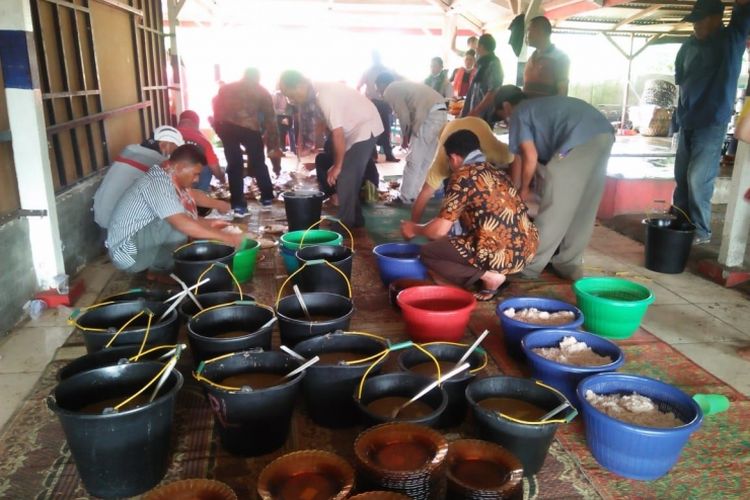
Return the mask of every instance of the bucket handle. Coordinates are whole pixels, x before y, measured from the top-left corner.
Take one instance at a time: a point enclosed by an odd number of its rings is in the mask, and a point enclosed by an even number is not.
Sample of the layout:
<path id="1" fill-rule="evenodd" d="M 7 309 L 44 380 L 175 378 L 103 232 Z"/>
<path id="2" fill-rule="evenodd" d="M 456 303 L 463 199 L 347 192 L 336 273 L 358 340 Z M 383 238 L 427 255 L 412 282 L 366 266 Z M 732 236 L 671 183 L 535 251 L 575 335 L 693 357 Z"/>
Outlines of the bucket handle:
<path id="1" fill-rule="evenodd" d="M 115 303 L 115 301 L 110 300 L 90 305 L 85 307 L 73 309 L 67 320 L 68 325 L 73 326 L 83 331 L 89 331 L 106 332 L 108 329 L 86 327 L 82 326 L 77 323 L 77 318 L 82 312 L 86 312 L 92 309 Z"/>
<path id="2" fill-rule="evenodd" d="M 218 309 L 224 307 L 235 305 L 256 305 L 263 308 L 270 310 L 274 315 L 268 322 L 259 328 L 263 328 L 272 324 L 276 321 L 276 317 L 273 308 L 267 305 L 260 303 L 256 301 L 251 301 L 239 300 L 241 301 L 236 301 L 219 304 L 205 308 L 193 315 L 193 318 L 195 318 L 206 312 Z"/>
<path id="3" fill-rule="evenodd" d="M 302 237 L 300 241 L 299 248 L 303 248 L 304 240 L 310 230 L 319 225 L 326 220 L 337 223 L 343 227 L 347 233 L 350 239 L 352 252 L 355 248 L 354 238 L 352 233 L 348 227 L 338 218 L 326 215 L 323 215 L 321 219 L 310 226 L 304 231 Z"/>
<path id="4" fill-rule="evenodd" d="M 488 359 L 487 352 L 483 348 L 478 346 L 478 347 L 474 349 L 474 352 L 480 353 L 483 357 L 483 363 L 478 367 L 469 371 L 470 374 L 474 374 L 479 372 L 486 368 L 488 364 Z M 452 342 L 441 341 L 431 342 L 419 344 L 424 347 L 435 345 L 449 345 L 463 347 L 469 347 L 469 344 Z"/>
<path id="5" fill-rule="evenodd" d="M 206 365 L 231 357 L 239 353 L 237 352 L 223 354 L 207 360 L 201 361 L 196 369 L 192 374 L 194 379 L 199 382 L 203 382 L 216 388 L 229 391 L 242 391 L 241 387 L 226 386 L 217 383 L 203 376 L 202 373 Z M 252 352 L 263 352 L 263 348 L 256 348 L 248 350 Z"/>
<path id="6" fill-rule="evenodd" d="M 347 285 L 348 293 L 348 298 L 352 299 L 352 287 L 349 279 L 344 272 L 324 259 L 313 260 L 307 261 L 290 275 L 286 279 L 283 283 L 277 295 L 276 306 L 277 310 L 284 289 L 291 279 L 303 270 L 307 266 L 324 264 L 335 270 L 337 272 L 343 277 Z"/>
<path id="7" fill-rule="evenodd" d="M 148 320 L 143 340 L 140 347 L 138 352 L 138 356 L 140 356 L 142 352 L 147 341 L 154 313 L 147 309 L 144 309 L 132 317 L 124 324 L 120 328 L 104 347 L 109 348 L 114 342 L 119 335 L 124 331 L 126 327 L 138 318 L 144 314 L 148 314 Z"/>
<path id="8" fill-rule="evenodd" d="M 372 359 L 377 358 L 366 370 L 360 380 L 357 391 L 357 400 L 361 400 L 364 384 L 368 376 L 374 367 L 386 359 L 391 352 L 414 347 L 425 353 L 435 363 L 438 374 L 438 379 L 442 378 L 441 376 L 439 363 L 435 357 L 421 346 L 410 341 L 406 341 L 400 343 L 389 345 L 387 349 L 378 354 L 371 356 Z M 364 360 L 356 360 L 359 362 L 364 362 Z"/>
<path id="9" fill-rule="evenodd" d="M 169 355 L 169 350 L 173 350 L 177 347 L 176 343 L 175 345 L 164 345 L 153 347 L 145 351 L 137 353 L 137 354 L 127 359 L 130 362 L 136 362 L 142 357 L 157 351 L 163 350 L 167 350 Z"/>
<path id="10" fill-rule="evenodd" d="M 243 298 L 243 292 L 240 284 L 236 277 L 232 271 L 229 266 L 221 262 L 212 262 L 199 276 L 197 282 L 200 283 L 203 279 L 206 274 L 215 266 L 223 267 L 228 273 L 232 279 L 237 288 L 241 301 Z M 199 293 L 199 287 L 196 287 L 195 292 L 197 296 Z"/>
<path id="11" fill-rule="evenodd" d="M 560 391 L 538 380 L 534 380 L 535 384 L 553 392 L 568 402 L 568 407 L 571 411 L 563 418 L 546 420 L 542 422 L 536 421 L 528 421 L 515 418 L 501 412 L 493 412 L 507 419 L 517 423 L 532 425 L 543 425 L 551 423 L 555 423 L 560 424 L 565 423 L 569 423 L 578 415 L 578 411 Z"/>
<path id="12" fill-rule="evenodd" d="M 129 397 L 115 406 L 114 409 L 118 410 L 147 390 L 151 386 L 155 383 L 167 372 L 174 369 L 179 358 L 181 349 L 177 347 L 175 354 L 159 371 L 150 381 L 134 394 Z"/>
<path id="13" fill-rule="evenodd" d="M 214 243 L 224 245 L 226 245 L 226 243 L 218 240 L 193 240 L 195 241 L 188 242 L 176 248 L 173 252 L 173 254 L 183 249 L 198 243 Z"/>
<path id="14" fill-rule="evenodd" d="M 679 207 L 673 204 L 670 206 L 678 211 L 679 211 L 692 226 L 696 226 L 695 225 L 690 218 L 686 212 Z M 646 216 L 646 220 L 650 222 L 651 220 L 650 214 L 654 212 L 648 212 L 648 210 L 645 214 Z M 666 204 L 666 200 L 654 200 L 654 203 Z"/>

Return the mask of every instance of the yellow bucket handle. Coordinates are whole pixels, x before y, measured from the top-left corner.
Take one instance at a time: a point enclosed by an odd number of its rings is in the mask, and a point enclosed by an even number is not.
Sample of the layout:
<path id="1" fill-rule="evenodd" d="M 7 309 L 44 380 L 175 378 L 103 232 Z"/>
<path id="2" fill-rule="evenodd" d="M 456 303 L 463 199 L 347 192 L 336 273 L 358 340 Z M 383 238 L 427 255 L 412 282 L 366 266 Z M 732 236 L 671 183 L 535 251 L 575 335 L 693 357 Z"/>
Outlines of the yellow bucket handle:
<path id="1" fill-rule="evenodd" d="M 348 227 L 339 219 L 335 217 L 324 215 L 321 219 L 310 226 L 304 231 L 302 237 L 300 241 L 299 248 L 303 248 L 304 240 L 310 230 L 319 225 L 326 220 L 338 223 L 340 225 L 344 228 L 350 239 L 352 252 L 355 248 L 354 238 L 352 233 Z"/>
<path id="2" fill-rule="evenodd" d="M 126 323 L 123 324 L 120 328 L 104 347 L 109 348 L 113 344 L 116 339 L 131 323 L 144 314 L 148 314 L 148 321 L 144 336 L 144 338 L 139 350 L 139 356 L 142 351 L 144 347 L 147 340 L 151 325 L 151 322 L 154 315 L 152 311 L 142 310 L 129 319 Z"/>
<path id="3" fill-rule="evenodd" d="M 183 249 L 198 243 L 214 243 L 223 245 L 228 246 L 230 246 L 221 241 L 217 240 L 206 240 L 200 239 L 202 240 L 195 240 L 184 244 L 176 248 L 173 252 L 173 254 Z"/>
<path id="4" fill-rule="evenodd" d="M 477 352 L 483 355 L 483 360 L 482 364 L 478 367 L 469 371 L 472 374 L 477 373 L 487 367 L 488 363 L 488 358 L 486 350 L 480 347 L 477 347 L 474 352 Z M 462 347 L 469 347 L 469 344 L 452 342 L 442 341 L 436 341 L 434 342 L 422 343 L 421 345 L 425 347 L 433 345 L 450 345 Z"/>
<path id="5" fill-rule="evenodd" d="M 147 390 L 150 386 L 157 382 L 166 371 L 174 369 L 181 353 L 179 345 L 176 348 L 176 353 L 159 371 L 150 381 L 134 394 L 118 404 L 113 409 L 118 410 Z"/>
<path id="6" fill-rule="evenodd" d="M 568 401 L 568 406 L 572 411 L 567 417 L 560 419 L 552 419 L 541 422 L 537 421 L 528 421 L 515 418 L 503 413 L 499 411 L 495 412 L 505 418 L 514 422 L 529 425 L 542 425 L 550 423 L 568 423 L 579 414 L 577 410 L 560 391 L 538 380 L 534 380 L 535 384 L 540 386 L 555 393 L 561 397 L 566 401 Z"/>
<path id="7" fill-rule="evenodd" d="M 674 204 L 670 206 L 672 207 L 681 213 L 685 218 L 691 225 L 695 226 L 695 225 L 690 218 L 686 212 L 679 207 Z M 648 210 L 645 214 L 646 216 L 646 220 L 650 221 L 651 219 L 651 215 L 652 213 L 656 213 L 654 209 L 652 212 L 648 212 Z M 661 203 L 666 204 L 666 200 L 654 200 L 654 203 Z"/>
<path id="8" fill-rule="evenodd" d="M 200 274 L 197 280 L 197 284 L 201 282 L 206 274 L 213 268 L 216 266 L 222 267 L 228 272 L 237 288 L 238 292 L 240 296 L 240 300 L 243 300 L 243 292 L 240 284 L 236 277 L 228 265 L 218 262 L 213 262 Z M 199 288 L 201 287 L 196 287 L 195 291 L 195 295 L 199 295 Z"/>
<path id="9" fill-rule="evenodd" d="M 309 265 L 315 265 L 324 264 L 330 267 L 340 274 L 344 279 L 347 285 L 348 294 L 348 298 L 352 299 L 352 287 L 349 279 L 344 272 L 324 259 L 319 259 L 315 260 L 307 261 L 290 275 L 286 279 L 283 283 L 277 295 L 276 306 L 277 309 L 284 289 L 291 279 Z"/>

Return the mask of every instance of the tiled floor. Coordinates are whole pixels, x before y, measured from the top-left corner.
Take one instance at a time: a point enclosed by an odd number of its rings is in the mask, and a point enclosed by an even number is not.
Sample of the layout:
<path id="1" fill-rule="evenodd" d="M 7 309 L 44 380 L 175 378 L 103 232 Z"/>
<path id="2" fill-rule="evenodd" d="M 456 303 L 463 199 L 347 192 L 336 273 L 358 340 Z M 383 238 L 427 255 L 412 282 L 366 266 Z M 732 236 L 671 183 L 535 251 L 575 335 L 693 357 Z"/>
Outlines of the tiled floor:
<path id="1" fill-rule="evenodd" d="M 644 326 L 651 332 L 715 375 L 745 394 L 750 396 L 750 363 L 738 357 L 735 352 L 738 347 L 750 345 L 750 298 L 743 293 L 723 288 L 693 274 L 666 275 L 653 272 L 643 268 L 643 246 L 611 230 L 597 225 L 586 255 L 586 270 L 588 275 L 614 275 L 640 282 L 652 289 L 657 297 L 644 319 Z M 6 421 L 29 391 L 46 365 L 53 357 L 72 330 L 65 323 L 70 310 L 62 309 L 55 311 L 46 311 L 40 320 L 25 323 L 0 342 L 0 427 Z M 87 267 L 80 275 L 87 284 L 87 292 L 76 305 L 81 306 L 90 305 L 112 276 L 112 268 L 102 260 Z M 57 354 L 58 358 L 71 359 L 83 354 L 83 347 L 63 348 Z"/>

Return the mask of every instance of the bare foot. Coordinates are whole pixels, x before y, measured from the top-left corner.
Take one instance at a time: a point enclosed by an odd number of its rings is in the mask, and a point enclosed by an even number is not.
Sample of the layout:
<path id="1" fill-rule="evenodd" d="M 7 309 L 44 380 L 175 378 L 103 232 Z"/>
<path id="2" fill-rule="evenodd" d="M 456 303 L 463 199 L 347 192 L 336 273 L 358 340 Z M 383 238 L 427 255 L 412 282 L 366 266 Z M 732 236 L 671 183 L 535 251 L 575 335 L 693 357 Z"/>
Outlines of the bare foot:
<path id="1" fill-rule="evenodd" d="M 750 361 L 750 346 L 748 346 L 737 349 L 737 353 L 741 358 L 745 360 Z"/>

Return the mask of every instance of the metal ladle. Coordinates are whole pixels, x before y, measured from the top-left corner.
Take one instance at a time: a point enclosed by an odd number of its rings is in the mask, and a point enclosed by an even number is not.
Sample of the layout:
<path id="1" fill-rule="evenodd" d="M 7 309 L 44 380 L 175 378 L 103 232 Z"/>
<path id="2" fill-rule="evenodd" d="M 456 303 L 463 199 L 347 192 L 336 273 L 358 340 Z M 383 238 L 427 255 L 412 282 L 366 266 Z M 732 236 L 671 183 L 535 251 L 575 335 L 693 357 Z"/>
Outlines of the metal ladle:
<path id="1" fill-rule="evenodd" d="M 399 413 L 405 408 L 425 395 L 441 383 L 466 370 L 470 367 L 470 363 L 465 363 L 450 371 L 440 378 L 430 383 L 421 390 L 413 397 L 409 400 L 393 410 L 390 415 L 390 419 L 396 419 Z"/>
<path id="2" fill-rule="evenodd" d="M 293 290 L 302 309 L 304 314 L 308 321 L 312 323 L 312 319 L 303 298 L 301 293 L 297 285 L 293 285 Z"/>

